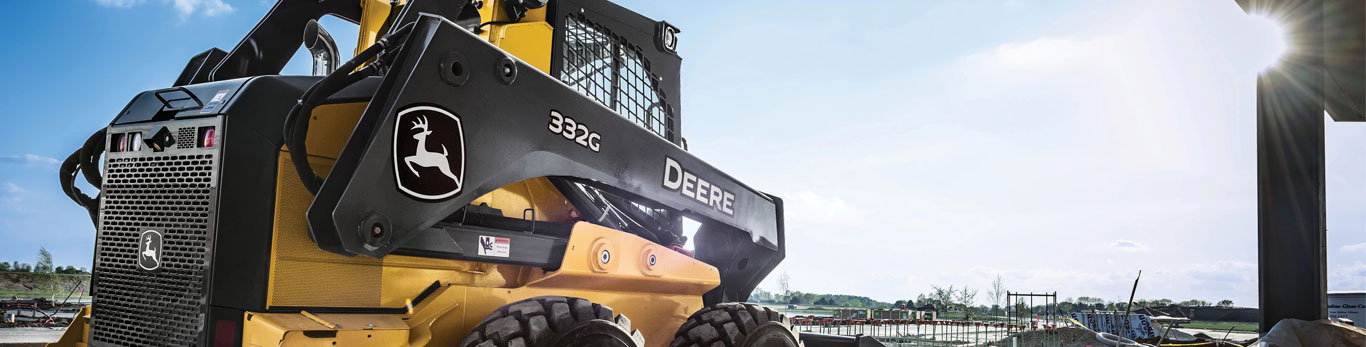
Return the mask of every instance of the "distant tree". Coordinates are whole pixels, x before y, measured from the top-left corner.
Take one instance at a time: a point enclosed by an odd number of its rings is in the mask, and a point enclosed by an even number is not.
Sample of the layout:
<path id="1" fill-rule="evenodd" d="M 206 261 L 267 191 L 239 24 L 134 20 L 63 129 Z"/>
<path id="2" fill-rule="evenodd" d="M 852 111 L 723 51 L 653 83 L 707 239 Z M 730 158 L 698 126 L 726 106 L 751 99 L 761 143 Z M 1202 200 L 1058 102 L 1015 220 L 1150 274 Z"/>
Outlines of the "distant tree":
<path id="1" fill-rule="evenodd" d="M 778 284 L 780 292 L 784 295 L 791 295 L 790 275 L 785 271 L 778 276 Z"/>
<path id="2" fill-rule="evenodd" d="M 40 247 L 37 259 L 33 268 L 33 272 L 37 274 L 35 281 L 38 287 L 49 293 L 55 300 L 55 293 L 59 285 L 55 272 L 56 268 L 53 263 L 51 253 L 44 248 L 46 247 Z"/>
<path id="3" fill-rule="evenodd" d="M 54 268 L 53 265 L 51 253 L 47 251 L 44 247 L 40 247 L 38 254 L 37 262 L 34 264 L 33 272 L 40 273 L 52 273 Z"/>
<path id="4" fill-rule="evenodd" d="M 761 288 L 757 288 L 750 294 L 749 302 L 762 303 L 772 300 L 771 294 Z"/>
<path id="5" fill-rule="evenodd" d="M 893 307 L 896 308 L 902 308 L 907 306 L 907 304 L 905 300 L 898 300 L 893 303 Z"/>
<path id="6" fill-rule="evenodd" d="M 1195 299 L 1190 299 L 1192 300 L 1187 300 L 1179 303 L 1178 305 L 1190 307 L 1204 307 L 1211 306 L 1209 302 L 1201 300 Z"/>
<path id="7" fill-rule="evenodd" d="M 965 319 L 970 320 L 972 313 L 972 306 L 974 303 L 975 298 L 978 292 L 977 290 L 971 290 L 966 284 L 959 292 L 954 295 L 954 301 L 960 305 L 965 314 Z"/>
<path id="8" fill-rule="evenodd" d="M 10 263 L 6 262 L 0 262 L 0 271 L 10 271 L 11 266 Z"/>
<path id="9" fill-rule="evenodd" d="M 988 293 L 990 295 L 992 304 L 999 306 L 1004 300 L 1007 293 L 1000 274 L 998 273 L 993 281 Z"/>
<path id="10" fill-rule="evenodd" d="M 946 288 L 933 285 L 931 285 L 932 293 L 929 294 L 936 302 L 936 307 L 947 312 L 951 310 L 955 307 L 954 302 L 954 296 L 956 292 L 952 285 Z"/>
<path id="11" fill-rule="evenodd" d="M 1231 300 L 1226 299 L 1224 300 L 1219 301 L 1217 305 L 1220 307 L 1232 307 L 1235 303 Z"/>

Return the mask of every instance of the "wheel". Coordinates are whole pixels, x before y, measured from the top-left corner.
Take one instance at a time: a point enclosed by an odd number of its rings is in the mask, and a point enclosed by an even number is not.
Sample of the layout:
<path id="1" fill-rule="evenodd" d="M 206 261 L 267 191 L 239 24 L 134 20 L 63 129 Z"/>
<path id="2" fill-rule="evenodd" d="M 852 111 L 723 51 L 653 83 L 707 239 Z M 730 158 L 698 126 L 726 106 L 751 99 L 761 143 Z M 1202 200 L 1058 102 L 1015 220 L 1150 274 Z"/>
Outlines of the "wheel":
<path id="1" fill-rule="evenodd" d="M 703 309 L 691 315 L 678 331 L 669 347 L 714 346 L 739 347 L 803 347 L 796 329 L 783 314 L 761 306 L 743 303 L 721 303 Z"/>
<path id="2" fill-rule="evenodd" d="M 645 343 L 640 332 L 632 329 L 630 320 L 624 315 L 615 315 L 612 308 L 583 299 L 557 296 L 542 296 L 516 302 L 503 306 L 488 315 L 461 344 L 462 347 L 524 347 L 537 346 L 556 347 L 589 346 L 639 347 Z"/>

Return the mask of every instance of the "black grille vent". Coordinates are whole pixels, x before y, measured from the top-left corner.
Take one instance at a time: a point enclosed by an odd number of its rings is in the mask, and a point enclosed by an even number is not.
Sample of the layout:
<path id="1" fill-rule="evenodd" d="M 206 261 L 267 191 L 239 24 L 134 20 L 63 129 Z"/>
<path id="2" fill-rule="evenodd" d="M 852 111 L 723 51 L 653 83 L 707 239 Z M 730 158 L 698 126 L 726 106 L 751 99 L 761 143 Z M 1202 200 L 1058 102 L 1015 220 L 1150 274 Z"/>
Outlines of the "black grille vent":
<path id="1" fill-rule="evenodd" d="M 659 85 L 659 78 L 650 71 L 650 62 L 641 55 L 639 48 L 603 27 L 590 22 L 577 15 L 570 15 L 565 22 L 563 62 L 559 78 L 566 84 L 578 91 L 593 98 L 626 118 L 666 139 L 672 140 L 675 136 L 672 132 L 674 116 Z"/>
<path id="2" fill-rule="evenodd" d="M 197 136 L 197 131 L 196 127 L 183 127 L 178 130 L 177 135 L 175 139 L 177 148 L 193 148 L 196 146 Z"/>
<path id="3" fill-rule="evenodd" d="M 97 239 L 95 291 L 91 327 L 91 341 L 100 345 L 127 346 L 188 346 L 197 344 L 205 324 L 205 280 L 212 240 L 212 210 L 215 158 L 213 154 L 194 154 L 112 158 L 107 161 L 100 234 Z M 138 267 L 139 237 L 147 229 L 155 229 L 163 234 L 161 268 L 154 272 L 144 271 Z"/>

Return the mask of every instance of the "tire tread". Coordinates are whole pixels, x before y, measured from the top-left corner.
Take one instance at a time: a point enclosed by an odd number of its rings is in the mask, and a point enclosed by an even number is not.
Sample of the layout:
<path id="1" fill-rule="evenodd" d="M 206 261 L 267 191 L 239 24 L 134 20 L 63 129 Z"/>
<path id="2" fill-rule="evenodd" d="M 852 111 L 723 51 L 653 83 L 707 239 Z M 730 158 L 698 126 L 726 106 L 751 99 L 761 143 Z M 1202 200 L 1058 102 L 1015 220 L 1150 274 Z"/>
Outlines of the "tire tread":
<path id="1" fill-rule="evenodd" d="M 703 309 L 693 313 L 677 332 L 670 347 L 741 347 L 747 337 L 764 325 L 777 324 L 792 332 L 792 336 L 797 339 L 797 346 L 802 346 L 798 333 L 783 314 L 761 306 L 747 303 L 721 303 Z"/>

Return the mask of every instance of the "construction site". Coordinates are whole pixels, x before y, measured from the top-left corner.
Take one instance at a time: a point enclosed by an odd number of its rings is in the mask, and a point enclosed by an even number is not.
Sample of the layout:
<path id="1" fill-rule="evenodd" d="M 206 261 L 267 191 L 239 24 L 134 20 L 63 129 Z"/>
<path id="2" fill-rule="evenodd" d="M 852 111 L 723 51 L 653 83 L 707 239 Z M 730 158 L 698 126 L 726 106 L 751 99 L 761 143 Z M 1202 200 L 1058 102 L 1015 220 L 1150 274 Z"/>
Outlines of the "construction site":
<path id="1" fill-rule="evenodd" d="M 1 93 L 16 110 L 0 139 L 0 241 L 0 346 L 305 346 L 617 347 L 1139 346 L 1366 346 L 1366 127 L 1366 0 L 1222 0 L 1216 3 L 1028 4 L 1019 1 L 893 4 L 616 2 L 607 0 L 367 0 L 189 1 L 92 0 L 85 3 L 11 4 L 17 27 L 37 27 L 17 44 L 27 62 Z M 1043 38 L 997 43 L 1009 34 Z M 63 17 L 61 27 L 32 21 Z"/>

